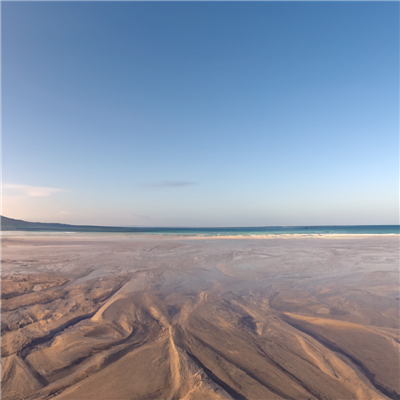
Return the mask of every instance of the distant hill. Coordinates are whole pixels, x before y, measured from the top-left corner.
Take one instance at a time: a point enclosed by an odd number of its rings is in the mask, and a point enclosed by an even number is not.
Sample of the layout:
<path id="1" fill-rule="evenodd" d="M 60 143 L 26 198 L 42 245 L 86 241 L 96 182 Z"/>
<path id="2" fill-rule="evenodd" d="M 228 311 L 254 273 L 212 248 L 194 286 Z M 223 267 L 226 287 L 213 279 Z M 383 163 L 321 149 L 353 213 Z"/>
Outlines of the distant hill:
<path id="1" fill-rule="evenodd" d="M 137 232 L 142 230 L 138 228 L 116 227 L 104 227 L 100 226 L 80 225 L 73 225 L 57 223 L 51 223 L 29 222 L 21 220 L 14 219 L 3 216 L 1 216 L 1 231 L 58 231 L 81 232 Z"/>

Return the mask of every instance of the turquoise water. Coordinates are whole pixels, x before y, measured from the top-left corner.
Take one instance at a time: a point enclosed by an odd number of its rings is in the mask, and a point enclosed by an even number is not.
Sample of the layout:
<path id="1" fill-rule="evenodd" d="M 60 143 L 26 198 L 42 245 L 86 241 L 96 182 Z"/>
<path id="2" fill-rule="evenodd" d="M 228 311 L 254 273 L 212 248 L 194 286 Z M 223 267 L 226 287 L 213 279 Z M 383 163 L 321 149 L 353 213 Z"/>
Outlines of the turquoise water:
<path id="1" fill-rule="evenodd" d="M 362 226 L 294 226 L 256 227 L 241 227 L 219 228 L 126 228 L 132 232 L 152 234 L 161 234 L 213 236 L 226 236 L 249 235 L 304 234 L 400 234 L 400 225 L 364 225 Z"/>
<path id="2" fill-rule="evenodd" d="M 154 234 L 188 236 L 236 236 L 243 235 L 247 236 L 258 235 L 302 234 L 367 234 L 400 234 L 400 225 L 371 225 L 349 226 L 284 226 L 262 227 L 248 227 L 194 228 L 156 227 L 111 227 L 89 226 L 80 226 L 66 225 L 59 229 L 59 223 L 55 228 L 47 226 L 47 224 L 42 224 L 46 226 L 41 227 L 16 229 L 14 232 L 18 231 L 41 232 L 86 232 L 111 233 Z"/>

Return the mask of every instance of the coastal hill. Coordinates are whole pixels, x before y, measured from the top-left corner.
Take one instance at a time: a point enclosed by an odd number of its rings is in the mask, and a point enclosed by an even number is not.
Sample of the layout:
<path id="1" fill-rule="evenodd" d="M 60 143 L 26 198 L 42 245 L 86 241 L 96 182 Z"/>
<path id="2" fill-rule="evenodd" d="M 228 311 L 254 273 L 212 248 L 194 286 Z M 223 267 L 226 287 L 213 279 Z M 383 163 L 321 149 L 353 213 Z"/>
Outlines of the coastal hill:
<path id="1" fill-rule="evenodd" d="M 52 223 L 30 222 L 25 221 L 1 216 L 1 231 L 58 231 L 81 232 L 96 232 L 94 231 L 103 232 L 136 232 L 143 229 L 128 227 L 104 227 L 100 226 L 80 225 L 73 225 L 57 223 Z"/>
<path id="2" fill-rule="evenodd" d="M 49 223 L 29 222 L 21 220 L 9 218 L 1 215 L 1 230 L 4 231 L 27 230 L 37 229 L 50 230 L 55 230 L 53 229 L 61 230 L 65 230 L 69 228 L 69 225 L 57 223 Z"/>

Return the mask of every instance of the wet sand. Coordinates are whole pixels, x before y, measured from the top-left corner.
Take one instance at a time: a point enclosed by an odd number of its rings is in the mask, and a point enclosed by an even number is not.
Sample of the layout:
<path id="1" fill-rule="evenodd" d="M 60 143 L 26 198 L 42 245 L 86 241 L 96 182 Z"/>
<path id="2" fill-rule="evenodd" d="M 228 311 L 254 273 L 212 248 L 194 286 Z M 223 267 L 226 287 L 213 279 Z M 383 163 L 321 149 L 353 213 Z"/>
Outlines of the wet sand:
<path id="1" fill-rule="evenodd" d="M 5 234 L 2 241 L 1 395 L 3 399 L 242 399 L 400 399 L 399 371 L 399 235 L 343 236 L 339 235 L 309 236 L 208 238 L 115 234 Z"/>

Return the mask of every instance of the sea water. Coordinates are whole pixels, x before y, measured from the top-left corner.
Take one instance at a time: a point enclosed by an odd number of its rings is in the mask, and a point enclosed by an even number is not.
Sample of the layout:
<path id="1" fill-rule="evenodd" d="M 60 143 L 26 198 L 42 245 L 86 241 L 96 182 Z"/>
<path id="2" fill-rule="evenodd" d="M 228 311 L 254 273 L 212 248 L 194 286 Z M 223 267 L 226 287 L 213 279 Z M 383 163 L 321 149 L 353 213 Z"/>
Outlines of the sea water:
<path id="1" fill-rule="evenodd" d="M 400 225 L 360 225 L 358 226 L 279 226 L 257 227 L 232 227 L 192 228 L 188 227 L 184 228 L 165 227 L 161 228 L 151 228 L 147 227 L 141 228 L 129 228 L 138 233 L 157 234 L 189 235 L 198 236 L 238 236 L 269 235 L 292 234 L 311 234 L 315 235 L 322 234 L 400 234 Z"/>
<path id="2" fill-rule="evenodd" d="M 17 235 L 24 231 L 24 234 L 59 234 L 63 233 L 67 234 L 80 233 L 112 233 L 165 235 L 186 236 L 248 236 L 271 235 L 308 235 L 341 234 L 347 235 L 358 234 L 400 234 L 400 225 L 371 225 L 319 226 L 277 226 L 255 227 L 114 227 L 65 225 L 62 229 L 55 227 L 34 227 L 27 229 L 19 229 L 11 231 L 3 231 L 2 235 Z"/>

